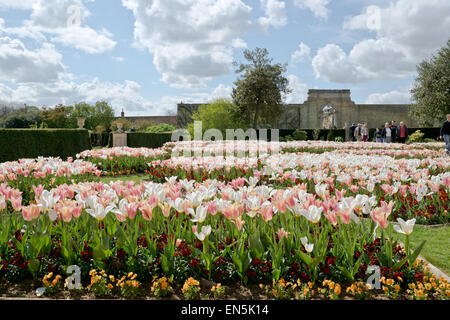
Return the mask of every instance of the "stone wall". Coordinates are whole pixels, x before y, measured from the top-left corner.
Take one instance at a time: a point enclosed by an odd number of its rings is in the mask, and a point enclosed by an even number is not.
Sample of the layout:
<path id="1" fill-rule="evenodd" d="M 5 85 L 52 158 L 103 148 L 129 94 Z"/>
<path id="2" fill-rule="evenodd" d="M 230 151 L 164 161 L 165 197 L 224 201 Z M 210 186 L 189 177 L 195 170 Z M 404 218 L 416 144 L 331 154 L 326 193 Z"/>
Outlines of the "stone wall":
<path id="1" fill-rule="evenodd" d="M 324 107 L 327 106 L 331 108 L 333 112 L 333 119 L 334 123 L 337 128 L 343 128 L 345 124 L 364 122 L 368 122 L 368 127 L 373 128 L 379 127 L 387 121 L 395 120 L 398 123 L 403 120 L 408 127 L 420 127 L 408 114 L 409 105 L 391 104 L 385 105 L 363 104 L 356 104 L 351 99 L 351 94 L 349 89 L 344 90 L 309 90 L 308 95 L 308 99 L 302 104 L 288 104 L 284 106 L 284 112 L 277 121 L 275 127 L 281 129 L 308 129 L 323 128 L 325 123 L 330 123 L 330 121 L 324 121 L 324 116 L 328 116 L 324 112 Z M 191 116 L 194 111 L 197 110 L 200 104 L 178 104 L 178 127 L 182 128 L 192 121 Z"/>

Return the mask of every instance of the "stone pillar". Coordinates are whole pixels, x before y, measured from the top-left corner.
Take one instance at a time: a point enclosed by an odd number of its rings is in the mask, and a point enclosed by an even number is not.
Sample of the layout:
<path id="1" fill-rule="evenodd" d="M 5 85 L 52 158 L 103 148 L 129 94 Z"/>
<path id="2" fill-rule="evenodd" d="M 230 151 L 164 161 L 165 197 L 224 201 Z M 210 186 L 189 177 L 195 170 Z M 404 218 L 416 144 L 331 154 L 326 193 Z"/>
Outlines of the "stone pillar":
<path id="1" fill-rule="evenodd" d="M 113 147 L 116 147 L 127 146 L 127 133 L 119 132 L 114 132 L 113 135 Z"/>
<path id="2" fill-rule="evenodd" d="M 343 128 L 345 131 L 345 141 L 350 141 L 350 134 L 349 127 L 347 122 L 344 123 L 344 128 Z"/>

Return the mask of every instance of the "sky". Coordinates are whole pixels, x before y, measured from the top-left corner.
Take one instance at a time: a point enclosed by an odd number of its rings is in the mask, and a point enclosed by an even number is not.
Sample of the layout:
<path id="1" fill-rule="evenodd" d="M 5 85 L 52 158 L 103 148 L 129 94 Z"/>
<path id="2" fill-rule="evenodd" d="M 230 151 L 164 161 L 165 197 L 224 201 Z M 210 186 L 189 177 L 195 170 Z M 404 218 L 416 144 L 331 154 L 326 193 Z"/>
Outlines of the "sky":
<path id="1" fill-rule="evenodd" d="M 284 98 L 286 103 L 303 103 L 307 98 L 308 89 L 350 89 L 355 103 L 410 103 L 410 91 L 416 76 L 416 65 L 437 52 L 450 38 L 450 0 L 179 0 L 0 0 L 0 104 L 23 104 L 39 106 L 70 105 L 80 102 L 108 101 L 118 116 L 122 108 L 127 116 L 143 116 L 176 114 L 177 103 L 204 103 L 219 98 L 229 98 L 237 76 L 233 62 L 244 62 L 243 53 L 244 49 L 267 48 L 274 62 L 287 63 L 287 75 L 292 93 Z"/>

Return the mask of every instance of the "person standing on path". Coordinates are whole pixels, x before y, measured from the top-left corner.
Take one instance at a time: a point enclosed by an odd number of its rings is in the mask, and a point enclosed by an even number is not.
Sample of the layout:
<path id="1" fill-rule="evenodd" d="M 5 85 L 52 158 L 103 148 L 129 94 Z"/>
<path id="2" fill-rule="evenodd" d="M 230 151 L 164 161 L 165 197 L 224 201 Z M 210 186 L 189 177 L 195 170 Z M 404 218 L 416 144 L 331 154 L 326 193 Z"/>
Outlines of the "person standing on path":
<path id="1" fill-rule="evenodd" d="M 391 141 L 392 133 L 391 134 L 391 129 L 388 122 L 385 123 L 385 128 L 383 128 L 382 133 L 383 142 L 388 143 L 392 142 Z"/>
<path id="2" fill-rule="evenodd" d="M 356 126 L 353 122 L 352 124 L 349 128 L 350 133 L 350 137 L 351 141 L 356 141 L 354 134 L 356 127 Z"/>
<path id="3" fill-rule="evenodd" d="M 367 142 L 368 141 L 369 133 L 369 129 L 367 127 L 367 123 L 363 123 L 362 130 L 362 138 L 364 142 Z"/>
<path id="4" fill-rule="evenodd" d="M 398 134 L 398 126 L 397 128 L 396 123 L 394 119 L 393 121 L 392 119 L 390 128 L 391 130 L 391 142 L 397 142 Z"/>
<path id="5" fill-rule="evenodd" d="M 400 121 L 400 126 L 398 128 L 398 137 L 397 141 L 404 144 L 405 143 L 407 138 L 408 138 L 408 133 L 407 128 L 403 121 L 401 123 Z"/>
<path id="6" fill-rule="evenodd" d="M 359 123 L 355 130 L 354 135 L 357 141 L 360 142 L 362 141 L 362 125 Z"/>
<path id="7" fill-rule="evenodd" d="M 382 143 L 383 142 L 382 133 L 380 129 L 378 128 L 376 128 L 376 130 L 374 134 L 375 142 L 380 143 Z"/>
<path id="8" fill-rule="evenodd" d="M 450 114 L 447 114 L 446 117 L 447 120 L 444 122 L 441 128 L 440 133 L 440 138 L 445 140 L 446 146 L 446 154 L 449 155 L 450 155 Z"/>

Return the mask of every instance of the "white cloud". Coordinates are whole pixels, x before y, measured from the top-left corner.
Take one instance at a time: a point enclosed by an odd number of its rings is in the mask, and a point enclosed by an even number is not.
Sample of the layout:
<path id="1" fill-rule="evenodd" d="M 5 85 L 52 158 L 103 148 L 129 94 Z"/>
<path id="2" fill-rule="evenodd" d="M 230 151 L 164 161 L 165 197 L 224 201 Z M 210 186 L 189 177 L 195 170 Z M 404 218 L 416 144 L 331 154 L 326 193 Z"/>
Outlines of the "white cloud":
<path id="1" fill-rule="evenodd" d="M 70 28 L 64 29 L 59 29 L 56 37 L 51 38 L 51 42 L 56 42 L 70 47 L 71 46 L 79 50 L 81 50 L 89 54 L 99 54 L 111 50 L 116 46 L 116 42 L 110 39 L 110 33 L 105 30 L 98 32 L 90 28 L 86 27 L 81 27 L 75 26 Z"/>
<path id="2" fill-rule="evenodd" d="M 300 8 L 303 9 L 307 8 L 307 9 L 311 10 L 316 17 L 322 19 L 327 20 L 330 11 L 327 7 L 331 0 L 293 0 L 295 5 Z"/>
<path id="3" fill-rule="evenodd" d="M 205 87 L 207 82 L 214 77 L 226 74 L 230 71 L 233 59 L 233 48 L 238 44 L 242 45 L 242 36 L 251 25 L 250 16 L 251 8 L 239 0 L 180 0 L 166 1 L 122 0 L 123 5 L 132 11 L 136 20 L 134 34 L 136 40 L 153 54 L 153 61 L 156 68 L 162 75 L 162 80 L 174 88 L 194 88 Z"/>
<path id="4" fill-rule="evenodd" d="M 44 34 L 50 34 L 52 42 L 59 43 L 65 46 L 72 47 L 90 54 L 97 54 L 111 50 L 116 46 L 116 42 L 110 38 L 114 36 L 106 30 L 97 31 L 83 24 L 84 20 L 91 14 L 85 6 L 82 0 L 33 0 L 21 2 L 21 5 L 16 5 L 11 1 L 0 0 L 0 6 L 9 9 L 27 9 L 32 11 L 28 19 L 24 21 L 22 26 L 13 28 L 4 28 L 4 22 L 1 18 L 0 27 L 4 33 L 17 36 L 23 38 L 27 37 L 40 41 L 46 40 Z"/>
<path id="5" fill-rule="evenodd" d="M 30 9 L 35 1 L 36 0 L 0 0 L 0 8 L 11 9 L 21 9 L 25 10 L 26 9 Z"/>
<path id="6" fill-rule="evenodd" d="M 8 37 L 0 37 L 0 80 L 17 83 L 38 82 L 49 82 L 61 79 L 65 72 L 65 68 L 62 62 L 62 56 L 55 50 L 54 46 L 48 43 L 44 43 L 41 48 L 34 51 L 30 50 L 25 47 L 24 43 L 17 39 L 13 39 Z"/>
<path id="7" fill-rule="evenodd" d="M 289 75 L 287 76 L 289 83 L 289 87 L 292 91 L 290 94 L 285 97 L 285 102 L 288 104 L 300 104 L 304 102 L 307 98 L 308 87 L 306 84 L 302 83 L 300 79 L 297 76 L 293 75 Z"/>
<path id="8" fill-rule="evenodd" d="M 83 101 L 90 103 L 94 103 L 101 100 L 109 102 L 118 115 L 122 107 L 129 112 L 148 114 L 165 114 L 165 110 L 162 109 L 143 97 L 140 92 L 141 88 L 139 84 L 133 81 L 125 80 L 124 83 L 108 82 L 101 82 L 99 79 L 95 78 L 91 81 L 80 83 L 60 81 L 51 83 L 36 83 L 20 84 L 15 90 L 3 84 L 0 84 L 0 101 L 5 101 L 40 106 L 53 106 L 59 104 L 69 105 Z"/>
<path id="9" fill-rule="evenodd" d="M 286 25 L 288 21 L 285 10 L 285 1 L 269 0 L 260 0 L 261 7 L 262 7 L 265 13 L 265 16 L 258 19 L 258 23 L 263 29 L 263 30 L 267 31 L 269 27 L 273 27 L 278 28 Z"/>
<path id="10" fill-rule="evenodd" d="M 361 29 L 374 33 L 376 37 L 372 39 L 366 39 L 353 46 L 348 56 L 339 46 L 327 46 L 319 50 L 313 61 L 313 66 L 317 77 L 322 77 L 330 81 L 339 82 L 355 82 L 379 79 L 387 79 L 402 78 L 414 75 L 416 71 L 416 65 L 423 59 L 428 57 L 445 44 L 448 39 L 450 27 L 450 2 L 446 0 L 399 0 L 385 8 L 374 6 L 368 6 L 360 15 L 347 19 L 344 24 L 344 28 L 352 30 Z M 332 52 L 339 59 L 334 61 Z"/>
<path id="11" fill-rule="evenodd" d="M 353 83 L 367 79 L 363 71 L 358 69 L 355 65 L 354 66 L 346 54 L 337 44 L 329 44 L 324 47 L 319 49 L 317 55 L 313 58 L 312 63 L 316 77 L 320 77 L 333 82 Z"/>
<path id="12" fill-rule="evenodd" d="M 390 91 L 392 92 L 382 93 L 376 93 L 369 95 L 365 103 L 368 104 L 410 104 L 411 102 L 411 97 L 409 93 L 407 93 L 396 91 Z"/>
<path id="13" fill-rule="evenodd" d="M 231 43 L 232 47 L 238 49 L 244 49 L 248 48 L 247 44 L 243 39 L 237 38 L 235 39 L 233 39 Z"/>
<path id="14" fill-rule="evenodd" d="M 311 54 L 311 50 L 310 47 L 305 44 L 302 41 L 299 45 L 299 49 L 294 52 L 291 56 L 291 60 L 294 62 L 303 62 L 303 61 L 311 59 L 310 52 Z"/>

